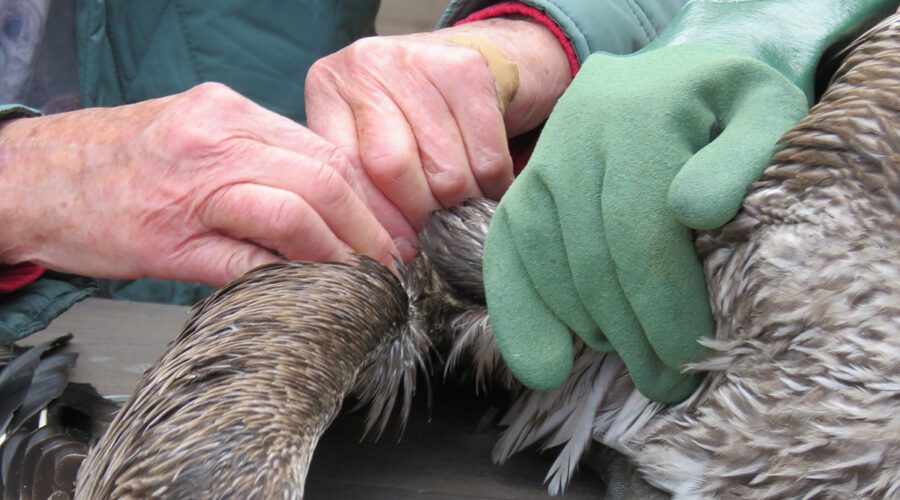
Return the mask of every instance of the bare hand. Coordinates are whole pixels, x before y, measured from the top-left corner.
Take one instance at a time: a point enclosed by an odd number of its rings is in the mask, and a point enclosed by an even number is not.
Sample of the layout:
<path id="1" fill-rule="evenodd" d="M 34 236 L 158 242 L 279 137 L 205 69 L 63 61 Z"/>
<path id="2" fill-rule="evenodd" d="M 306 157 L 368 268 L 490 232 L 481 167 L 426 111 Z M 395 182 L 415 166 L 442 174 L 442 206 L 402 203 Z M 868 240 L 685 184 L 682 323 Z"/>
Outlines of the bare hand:
<path id="1" fill-rule="evenodd" d="M 59 271 L 109 278 L 155 277 L 220 285 L 256 266 L 285 258 L 297 260 L 346 260 L 352 252 L 369 255 L 387 265 L 397 250 L 386 232 L 354 190 L 354 179 L 347 160 L 335 147 L 289 119 L 266 110 L 220 84 L 203 84 L 182 94 L 115 108 L 97 108 L 46 117 L 14 120 L 0 130 L 0 263 L 31 261 Z"/>
<path id="2" fill-rule="evenodd" d="M 393 237 L 415 241 L 415 230 L 422 228 L 430 211 L 458 204 L 468 198 L 486 196 L 498 200 L 513 180 L 513 167 L 506 139 L 535 127 L 544 120 L 571 79 L 567 58 L 553 35 L 541 25 L 524 20 L 497 19 L 477 22 L 428 34 L 364 39 L 314 64 L 306 80 L 306 106 L 309 128 L 337 145 L 360 172 L 360 188 L 376 216 Z M 520 68 L 520 90 L 503 116 L 493 76 L 478 50 L 446 40 L 450 34 L 476 34 L 492 41 Z"/>

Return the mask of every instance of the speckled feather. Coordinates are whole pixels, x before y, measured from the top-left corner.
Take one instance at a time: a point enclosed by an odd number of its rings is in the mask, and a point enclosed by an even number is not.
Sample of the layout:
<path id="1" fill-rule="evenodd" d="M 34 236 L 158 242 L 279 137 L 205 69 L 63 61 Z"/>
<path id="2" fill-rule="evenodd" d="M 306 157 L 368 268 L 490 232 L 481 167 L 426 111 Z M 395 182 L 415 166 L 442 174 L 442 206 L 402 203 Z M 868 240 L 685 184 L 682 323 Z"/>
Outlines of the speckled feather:
<path id="1" fill-rule="evenodd" d="M 652 482 L 684 498 L 900 498 L 900 216 L 900 16 L 894 15 L 858 41 L 819 104 L 782 139 L 786 145 L 745 200 L 741 213 L 723 229 L 699 236 L 696 247 L 703 258 L 717 327 L 716 339 L 708 344 L 716 353 L 690 368 L 711 372 L 691 400 L 664 411 L 634 438 L 619 442 Z"/>
<path id="2" fill-rule="evenodd" d="M 305 476 L 315 443 L 338 411 L 360 368 L 380 356 L 390 343 L 405 333 L 409 309 L 399 281 L 385 268 L 365 258 L 357 265 L 286 263 L 259 268 L 223 288 L 197 307 L 194 315 L 161 359 L 150 369 L 82 469 L 77 490 L 77 498 L 302 498 Z"/>

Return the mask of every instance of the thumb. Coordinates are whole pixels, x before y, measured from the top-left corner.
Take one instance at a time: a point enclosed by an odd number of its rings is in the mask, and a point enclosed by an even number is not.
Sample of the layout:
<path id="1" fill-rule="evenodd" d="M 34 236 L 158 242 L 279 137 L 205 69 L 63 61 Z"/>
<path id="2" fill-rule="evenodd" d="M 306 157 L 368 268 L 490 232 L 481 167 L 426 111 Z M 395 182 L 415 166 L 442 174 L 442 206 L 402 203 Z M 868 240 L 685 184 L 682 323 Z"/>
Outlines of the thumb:
<path id="1" fill-rule="evenodd" d="M 671 182 L 668 193 L 668 203 L 676 218 L 683 224 L 694 229 L 715 229 L 727 223 L 737 212 L 751 184 L 760 178 L 778 147 L 778 139 L 805 115 L 808 109 L 806 97 L 799 89 L 785 79 L 753 87 L 746 95 L 734 102 L 730 112 L 731 118 L 719 136 L 689 159 Z"/>

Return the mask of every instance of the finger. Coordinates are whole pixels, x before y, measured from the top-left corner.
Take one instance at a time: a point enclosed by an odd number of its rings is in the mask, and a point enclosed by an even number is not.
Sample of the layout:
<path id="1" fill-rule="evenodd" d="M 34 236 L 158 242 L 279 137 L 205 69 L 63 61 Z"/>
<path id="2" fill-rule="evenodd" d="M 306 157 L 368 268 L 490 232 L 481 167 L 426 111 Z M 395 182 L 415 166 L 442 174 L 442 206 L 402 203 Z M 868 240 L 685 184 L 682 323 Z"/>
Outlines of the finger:
<path id="1" fill-rule="evenodd" d="M 423 82 L 415 91 L 397 97 L 402 99 L 401 106 L 416 139 L 423 169 L 434 198 L 445 208 L 455 206 L 470 198 L 483 198 L 484 196 L 475 178 L 458 125 L 443 95 L 429 82 Z"/>
<path id="2" fill-rule="evenodd" d="M 266 109 L 262 108 L 251 119 L 251 126 L 253 130 L 252 138 L 264 144 L 289 151 L 303 156 L 318 158 L 332 166 L 354 190 L 360 193 L 359 176 L 355 174 L 347 158 L 336 145 L 325 138 L 316 134 L 312 129 L 306 128 L 290 119 Z"/>
<path id="3" fill-rule="evenodd" d="M 486 67 L 476 67 L 458 69 L 454 74 L 432 77 L 432 81 L 439 89 L 449 107 L 449 111 L 456 120 L 462 138 L 469 165 L 479 188 L 484 195 L 498 201 L 512 183 L 514 177 L 512 159 L 510 154 L 503 116 L 497 104 L 496 92 L 491 76 Z M 456 82 L 466 82 L 466 85 L 460 85 Z"/>
<path id="4" fill-rule="evenodd" d="M 524 385 L 536 390 L 552 390 L 564 383 L 572 369 L 573 357 L 573 346 L 570 332 L 538 296 L 519 255 L 511 244 L 512 239 L 505 209 L 498 208 L 485 241 L 484 281 L 493 334 L 503 358 L 514 374 Z"/>
<path id="5" fill-rule="evenodd" d="M 596 349 L 601 349 L 605 343 L 603 336 L 574 289 L 573 270 L 570 266 L 567 255 L 568 242 L 564 240 L 556 201 L 547 186 L 543 177 L 539 175 L 540 167 L 530 170 L 526 169 L 499 204 L 498 213 L 501 207 L 508 215 L 505 221 L 522 263 L 544 304 L 575 333 Z M 495 231 L 493 222 L 490 231 Z"/>
<path id="6" fill-rule="evenodd" d="M 159 276 L 163 278 L 202 283 L 213 286 L 220 286 L 237 278 L 250 270 L 263 265 L 283 261 L 280 257 L 260 246 L 213 233 L 205 235 L 190 242 L 182 248 L 178 262 L 182 263 L 177 274 Z"/>
<path id="7" fill-rule="evenodd" d="M 418 243 L 416 231 L 403 214 L 371 181 L 361 165 L 356 123 L 351 109 L 342 96 L 335 91 L 336 85 L 316 84 L 308 76 L 306 106 L 309 129 L 334 145 L 349 159 L 356 185 L 373 213 L 392 238 L 408 243 L 397 245 L 401 256 L 405 261 L 415 256 L 415 248 Z"/>
<path id="8" fill-rule="evenodd" d="M 244 239 L 253 241 L 292 260 L 325 261 L 346 261 L 354 251 L 337 237 L 315 210 L 299 196 L 291 192 L 266 186 L 245 183 L 232 185 L 216 191 L 207 201 L 199 212 L 201 223 L 236 239 Z"/>
<path id="9" fill-rule="evenodd" d="M 808 108 L 806 98 L 798 88 L 784 80 L 784 85 L 749 85 L 750 91 L 740 99 L 729 101 L 732 108 L 728 111 L 724 129 L 718 137 L 689 160 L 674 179 L 668 190 L 668 203 L 675 215 L 682 224 L 695 229 L 711 229 L 721 227 L 736 215 L 751 184 L 759 179 L 776 151 L 779 138 L 806 114 Z"/>
<path id="10" fill-rule="evenodd" d="M 390 237 L 361 199 L 332 165 L 324 163 L 318 158 L 303 157 L 272 146 L 258 145 L 253 150 L 253 156 L 266 168 L 255 177 L 256 182 L 276 188 L 284 189 L 300 196 L 318 215 L 317 219 L 322 219 L 333 234 L 357 253 L 369 256 L 385 265 L 392 264 L 391 255 L 397 255 L 397 250 Z"/>
<path id="11" fill-rule="evenodd" d="M 376 187 L 399 209 L 416 230 L 423 228 L 429 213 L 442 207 L 433 195 L 421 163 L 415 136 L 402 112 L 388 96 L 375 92 L 363 100 L 351 103 L 356 120 L 361 162 L 365 171 Z"/>

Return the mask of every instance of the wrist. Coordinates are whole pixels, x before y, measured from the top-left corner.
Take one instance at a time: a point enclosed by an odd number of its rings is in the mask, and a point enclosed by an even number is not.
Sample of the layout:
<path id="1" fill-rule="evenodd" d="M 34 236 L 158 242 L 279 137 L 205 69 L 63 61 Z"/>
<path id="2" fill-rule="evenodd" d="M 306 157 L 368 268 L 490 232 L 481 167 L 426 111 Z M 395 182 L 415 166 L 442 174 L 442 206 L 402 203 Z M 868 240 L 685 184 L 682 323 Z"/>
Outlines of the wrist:
<path id="1" fill-rule="evenodd" d="M 546 26 L 526 18 L 494 18 L 472 22 L 435 32 L 442 37 L 452 34 L 462 34 L 480 36 L 488 39 L 503 51 L 507 58 L 519 67 L 519 84 L 518 91 L 506 110 L 504 117 L 508 135 L 513 137 L 535 128 L 546 119 L 556 102 L 571 82 L 572 72 L 568 56 L 556 37 Z"/>
<path id="2" fill-rule="evenodd" d="M 29 211 L 30 202 L 27 190 L 27 179 L 23 178 L 23 173 L 29 170 L 28 157 L 22 154 L 27 148 L 20 142 L 28 136 L 32 118 L 19 118 L 3 122 L 0 126 L 0 193 L 0 264 L 17 264 L 28 260 L 30 242 L 26 229 L 33 226 Z"/>

